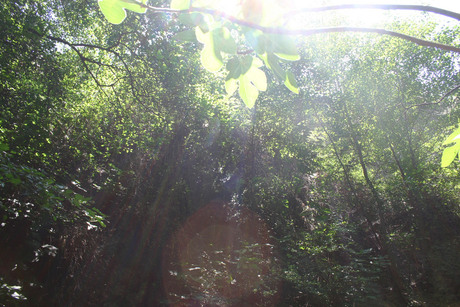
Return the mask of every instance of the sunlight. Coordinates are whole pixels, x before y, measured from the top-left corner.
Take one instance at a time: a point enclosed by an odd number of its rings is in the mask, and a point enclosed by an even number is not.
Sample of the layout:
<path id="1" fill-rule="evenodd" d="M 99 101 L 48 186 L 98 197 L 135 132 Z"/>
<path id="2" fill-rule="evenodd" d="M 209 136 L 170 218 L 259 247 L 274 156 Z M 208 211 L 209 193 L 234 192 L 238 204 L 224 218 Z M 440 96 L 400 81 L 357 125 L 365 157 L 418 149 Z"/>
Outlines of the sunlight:
<path id="1" fill-rule="evenodd" d="M 420 18 L 424 13 L 413 11 L 366 9 L 346 9 L 344 10 L 330 11 L 315 13 L 306 13 L 297 14 L 289 19 L 287 26 L 291 28 L 320 27 L 337 26 L 378 27 L 382 26 L 387 22 L 395 18 L 407 20 L 414 18 Z M 440 0 L 435 1 L 433 0 L 404 0 L 400 1 L 388 0 L 332 0 L 314 1 L 293 0 L 289 1 L 281 1 L 291 3 L 285 7 L 292 7 L 292 13 L 305 8 L 319 7 L 321 6 L 345 4 L 398 4 L 429 5 L 456 12 L 460 12 L 460 1 Z M 434 14 L 430 14 L 432 17 L 439 18 L 439 22 L 448 23 L 453 21 L 448 18 Z"/>
<path id="2" fill-rule="evenodd" d="M 460 12 L 460 1 L 442 0 L 402 0 L 398 1 L 390 0 L 317 0 L 313 1 L 299 0 L 195 0 L 192 6 L 212 8 L 228 14 L 237 17 L 260 23 L 257 17 L 264 15 L 264 19 L 262 22 L 266 26 L 277 26 L 282 25 L 292 28 L 318 27 L 343 25 L 348 26 L 373 27 L 381 25 L 394 17 L 401 18 L 409 18 L 420 17 L 423 12 L 370 9 L 347 9 L 312 13 L 299 11 L 305 8 L 309 8 L 333 5 L 348 4 L 379 4 L 428 5 L 457 12 Z M 451 22 L 445 17 L 440 17 L 442 22 Z"/>
<path id="3" fill-rule="evenodd" d="M 177 302 L 174 306 L 180 306 L 204 303 L 221 306 L 226 306 L 229 301 L 249 301 L 253 307 L 261 304 L 260 300 L 265 295 L 275 304 L 280 284 L 275 280 L 269 280 L 278 267 L 274 257 L 273 246 L 270 242 L 270 237 L 265 224 L 256 214 L 246 209 L 240 209 L 236 210 L 223 202 L 213 201 L 200 209 L 189 218 L 171 239 L 168 245 L 164 250 L 163 277 L 163 285 L 168 295 L 170 301 Z M 193 296 L 189 295 L 190 290 L 200 294 Z M 268 293 L 264 287 L 277 290 Z"/>
<path id="4" fill-rule="evenodd" d="M 241 0 L 216 0 L 215 7 L 221 11 L 226 12 L 226 13 L 231 15 L 236 16 L 239 14 L 241 7 Z"/>
<path id="5" fill-rule="evenodd" d="M 296 5 L 296 1 L 288 0 L 199 0 L 194 2 L 194 5 L 199 6 L 210 7 L 236 17 L 245 19 L 245 20 L 266 26 L 280 25 L 281 17 L 283 13 L 287 12 L 287 8 L 292 8 L 292 5 Z"/>
<path id="6" fill-rule="evenodd" d="M 194 7 L 195 6 L 202 7 L 208 7 L 213 8 L 219 11 L 221 11 L 233 16 L 237 16 L 239 14 L 241 7 L 241 0 L 199 0 L 193 2 Z"/>
<path id="7" fill-rule="evenodd" d="M 460 12 L 460 1 L 439 0 L 413 1 L 373 0 L 355 0 L 351 1 L 343 0 L 328 0 L 316 1 L 294 0 L 274 0 L 270 1 L 252 0 L 199 0 L 194 2 L 194 5 L 211 7 L 224 12 L 233 16 L 244 17 L 253 21 L 261 22 L 268 26 L 283 25 L 290 28 L 322 27 L 337 26 L 379 27 L 395 17 L 405 19 L 418 18 L 424 13 L 411 11 L 380 10 L 374 9 L 356 9 L 342 10 L 311 13 L 306 12 L 298 13 L 303 8 L 309 8 L 329 5 L 346 4 L 407 4 L 430 5 L 457 12 Z M 444 17 L 440 16 L 440 22 L 451 22 Z M 264 20 L 258 20 L 257 18 L 263 11 Z"/>

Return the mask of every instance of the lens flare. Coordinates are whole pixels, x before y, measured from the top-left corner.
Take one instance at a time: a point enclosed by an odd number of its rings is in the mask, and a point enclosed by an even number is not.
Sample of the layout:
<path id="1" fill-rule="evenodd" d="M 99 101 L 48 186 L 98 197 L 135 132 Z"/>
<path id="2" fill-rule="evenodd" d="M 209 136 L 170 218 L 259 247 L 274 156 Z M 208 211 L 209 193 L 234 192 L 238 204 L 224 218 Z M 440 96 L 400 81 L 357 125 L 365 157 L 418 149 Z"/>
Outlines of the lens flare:
<path id="1" fill-rule="evenodd" d="M 257 215 L 246 209 L 236 210 L 221 202 L 212 202 L 199 210 L 187 220 L 171 239 L 163 255 L 163 285 L 168 297 L 169 303 L 173 306 L 197 306 L 208 305 L 229 306 L 254 305 L 275 306 L 279 283 L 276 277 L 277 265 L 266 226 Z"/>

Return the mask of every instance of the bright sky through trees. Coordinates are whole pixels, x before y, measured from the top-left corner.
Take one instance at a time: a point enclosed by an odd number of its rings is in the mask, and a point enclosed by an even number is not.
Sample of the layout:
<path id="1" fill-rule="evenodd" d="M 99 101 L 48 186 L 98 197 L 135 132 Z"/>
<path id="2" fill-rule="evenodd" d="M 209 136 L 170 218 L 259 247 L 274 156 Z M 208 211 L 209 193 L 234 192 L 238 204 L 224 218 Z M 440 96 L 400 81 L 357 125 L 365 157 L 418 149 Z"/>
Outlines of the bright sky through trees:
<path id="1" fill-rule="evenodd" d="M 348 10 L 342 10 L 322 12 L 297 14 L 289 18 L 288 27 L 295 28 L 308 27 L 331 26 L 344 25 L 366 27 L 373 27 L 380 26 L 387 21 L 394 17 L 406 19 L 419 18 L 425 13 L 414 11 L 380 10 L 376 9 L 350 9 Z M 264 6 L 273 6 L 275 14 L 291 11 L 295 12 L 300 8 L 317 7 L 326 5 L 349 4 L 387 4 L 428 5 L 453 11 L 460 12 L 460 1 L 445 0 L 417 1 L 371 0 L 357 0 L 353 1 L 343 0 L 329 1 L 331 0 L 315 1 L 293 0 L 274 0 L 270 1 L 263 1 Z M 220 0 L 209 1 L 203 0 L 194 3 L 201 3 L 205 6 L 211 6 L 217 9 L 236 16 L 241 8 L 241 3 L 256 3 L 258 1 Z M 448 17 L 439 16 L 440 22 L 452 22 Z M 251 4 L 250 6 L 255 7 L 256 5 Z M 434 16 L 437 14 L 429 14 Z"/>
<path id="2" fill-rule="evenodd" d="M 191 0 L 19 0 L 0 4 L 0 306 L 346 306 L 460 306 L 460 135 L 460 72 L 460 20 L 426 13 L 379 10 L 344 10 L 300 14 L 299 5 L 321 6 L 340 3 L 335 0 L 193 0 L 192 12 L 176 12 L 189 9 Z M 329 26 L 356 26 L 381 20 L 384 31 L 333 32 L 347 29 L 323 29 Z M 452 1 L 431 4 L 454 10 Z"/>
<path id="3" fill-rule="evenodd" d="M 378 26 L 387 21 L 393 17 L 405 18 L 417 18 L 423 14 L 422 12 L 412 11 L 378 10 L 376 9 L 352 9 L 336 11 L 331 14 L 332 11 L 322 13 L 323 16 L 316 14 L 315 19 L 320 18 L 321 23 L 324 22 L 328 23 L 331 22 L 331 16 L 335 16 L 334 20 L 339 20 L 342 25 L 344 21 L 349 25 L 367 27 Z M 432 1 L 411 1 L 407 0 L 403 1 L 385 0 L 362 0 L 350 1 L 346 0 L 324 1 L 308 1 L 296 0 L 294 4 L 296 8 L 312 7 L 316 7 L 324 5 L 351 4 L 388 4 L 411 5 L 428 5 L 457 12 L 460 12 L 460 1 L 444 0 Z M 304 13 L 303 17 L 290 23 L 292 27 L 298 27 L 299 20 L 309 20 Z M 444 20 L 446 22 L 450 22 L 449 18 L 439 16 L 440 20 Z"/>

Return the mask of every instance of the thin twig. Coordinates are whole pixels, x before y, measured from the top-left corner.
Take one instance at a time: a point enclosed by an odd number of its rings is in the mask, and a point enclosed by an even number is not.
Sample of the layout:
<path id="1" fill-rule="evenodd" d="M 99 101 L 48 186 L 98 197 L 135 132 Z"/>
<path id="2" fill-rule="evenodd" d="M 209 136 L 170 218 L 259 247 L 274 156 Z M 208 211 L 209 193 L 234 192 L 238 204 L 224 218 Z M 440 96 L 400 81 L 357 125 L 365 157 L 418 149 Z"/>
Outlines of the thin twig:
<path id="1" fill-rule="evenodd" d="M 435 105 L 439 104 L 446 98 L 459 89 L 460 89 L 460 84 L 459 84 L 453 88 L 442 96 L 440 99 L 435 102 L 427 103 L 415 104 L 405 108 L 408 110 L 412 108 L 424 106 Z"/>
<path id="2" fill-rule="evenodd" d="M 308 36 L 317 34 L 337 32 L 354 32 L 371 33 L 375 33 L 383 35 L 387 35 L 400 38 L 414 43 L 422 46 L 438 48 L 447 51 L 451 51 L 456 53 L 460 53 L 460 48 L 455 46 L 447 45 L 439 43 L 418 38 L 408 35 L 393 31 L 383 29 L 373 28 L 349 27 L 332 27 L 328 28 L 322 28 L 299 30 L 287 30 L 279 33 L 287 34 Z"/>

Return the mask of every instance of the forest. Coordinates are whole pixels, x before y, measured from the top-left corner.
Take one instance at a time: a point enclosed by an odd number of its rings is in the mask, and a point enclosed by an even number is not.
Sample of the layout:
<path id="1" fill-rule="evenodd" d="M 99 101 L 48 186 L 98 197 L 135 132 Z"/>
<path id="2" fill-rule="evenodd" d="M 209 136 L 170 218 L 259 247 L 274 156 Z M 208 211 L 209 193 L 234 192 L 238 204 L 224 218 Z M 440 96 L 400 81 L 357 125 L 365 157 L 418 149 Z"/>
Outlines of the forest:
<path id="1" fill-rule="evenodd" d="M 298 31 L 258 11 L 264 2 L 255 0 L 239 1 L 241 14 L 234 18 L 205 5 L 208 1 L 191 1 L 140 0 L 13 0 L 0 3 L 0 306 L 432 306 L 460 306 L 460 172 L 459 153 L 460 17 L 415 12 L 415 18 L 387 18 L 382 28 L 390 32 L 329 30 L 344 23 L 339 11 L 311 12 L 303 20 L 302 29 L 323 28 L 318 32 Z M 289 7 L 290 0 L 278 1 L 281 8 Z"/>

